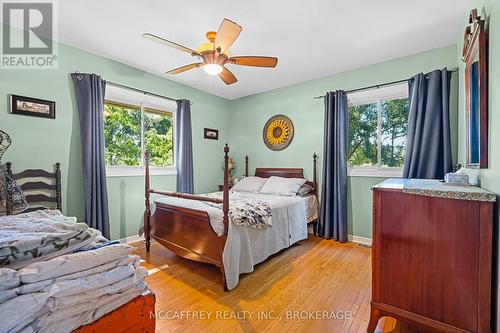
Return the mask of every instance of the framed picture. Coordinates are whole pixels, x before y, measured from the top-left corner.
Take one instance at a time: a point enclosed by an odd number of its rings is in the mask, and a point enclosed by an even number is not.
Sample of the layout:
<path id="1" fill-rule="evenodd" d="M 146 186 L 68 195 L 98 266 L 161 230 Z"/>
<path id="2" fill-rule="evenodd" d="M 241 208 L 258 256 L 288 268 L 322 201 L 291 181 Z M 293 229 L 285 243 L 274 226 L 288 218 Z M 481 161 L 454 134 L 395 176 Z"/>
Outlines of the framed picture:
<path id="1" fill-rule="evenodd" d="M 10 113 L 13 114 L 25 115 L 39 117 L 55 119 L 55 102 L 28 97 L 21 96 L 9 94 L 10 108 Z"/>
<path id="2" fill-rule="evenodd" d="M 218 130 L 214 129 L 204 128 L 204 138 L 207 139 L 218 140 Z"/>

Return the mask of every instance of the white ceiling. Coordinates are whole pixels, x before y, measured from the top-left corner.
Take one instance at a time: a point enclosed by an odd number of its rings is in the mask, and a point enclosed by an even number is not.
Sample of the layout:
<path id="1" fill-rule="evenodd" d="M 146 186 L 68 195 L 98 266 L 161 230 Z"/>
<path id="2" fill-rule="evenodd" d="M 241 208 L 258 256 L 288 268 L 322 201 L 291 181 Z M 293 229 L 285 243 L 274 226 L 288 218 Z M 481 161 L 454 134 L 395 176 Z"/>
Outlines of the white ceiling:
<path id="1" fill-rule="evenodd" d="M 309 0 L 255 0 L 251 1 L 233 0 L 147 0 L 64 0 L 58 2 L 59 20 L 59 39 L 68 44 L 168 78 L 222 97 L 233 99 L 309 80 L 455 43 L 463 27 L 463 20 L 469 0 Z M 208 76 L 201 68 L 175 76 L 166 76 L 164 71 L 194 62 L 190 55 L 144 39 L 141 35 L 145 32 L 154 33 L 194 49 L 206 40 L 203 34 L 210 30 L 216 30 L 224 17 L 239 23 L 244 29 L 230 50 L 232 55 L 266 55 L 279 57 L 279 63 L 275 69 L 244 67 L 227 65 L 240 81 L 228 87 L 217 77 Z"/>

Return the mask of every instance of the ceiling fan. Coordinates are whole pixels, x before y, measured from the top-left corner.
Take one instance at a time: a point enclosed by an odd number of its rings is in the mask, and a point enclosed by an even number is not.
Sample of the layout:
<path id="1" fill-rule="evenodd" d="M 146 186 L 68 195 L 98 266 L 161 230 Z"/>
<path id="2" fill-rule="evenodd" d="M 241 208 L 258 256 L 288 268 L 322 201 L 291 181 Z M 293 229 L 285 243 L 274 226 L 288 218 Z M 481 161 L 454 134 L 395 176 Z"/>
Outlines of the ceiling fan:
<path id="1" fill-rule="evenodd" d="M 176 75 L 192 69 L 202 67 L 207 74 L 212 75 L 217 75 L 223 80 L 226 85 L 230 85 L 238 81 L 233 73 L 224 66 L 227 64 L 246 66 L 275 68 L 279 59 L 275 57 L 259 56 L 229 56 L 228 49 L 234 42 L 242 31 L 242 27 L 236 23 L 228 19 L 223 20 L 217 32 L 211 31 L 205 33 L 208 41 L 201 45 L 195 50 L 176 43 L 150 33 L 144 33 L 143 37 L 148 39 L 188 53 L 192 56 L 198 58 L 199 62 L 194 63 L 170 70 L 166 74 Z"/>

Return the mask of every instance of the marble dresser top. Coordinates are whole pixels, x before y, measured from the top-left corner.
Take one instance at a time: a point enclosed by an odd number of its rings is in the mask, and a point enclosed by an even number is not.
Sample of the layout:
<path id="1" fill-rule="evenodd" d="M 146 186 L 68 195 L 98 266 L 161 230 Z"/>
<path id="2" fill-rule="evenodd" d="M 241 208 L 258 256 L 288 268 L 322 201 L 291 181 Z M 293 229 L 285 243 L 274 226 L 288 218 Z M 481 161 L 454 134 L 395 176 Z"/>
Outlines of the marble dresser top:
<path id="1" fill-rule="evenodd" d="M 430 196 L 435 197 L 452 199 L 478 201 L 495 202 L 496 200 L 496 194 L 476 186 L 460 185 L 450 185 L 437 180 L 415 179 L 396 179 L 392 178 L 374 186 L 373 189 L 397 189 L 409 194 Z"/>

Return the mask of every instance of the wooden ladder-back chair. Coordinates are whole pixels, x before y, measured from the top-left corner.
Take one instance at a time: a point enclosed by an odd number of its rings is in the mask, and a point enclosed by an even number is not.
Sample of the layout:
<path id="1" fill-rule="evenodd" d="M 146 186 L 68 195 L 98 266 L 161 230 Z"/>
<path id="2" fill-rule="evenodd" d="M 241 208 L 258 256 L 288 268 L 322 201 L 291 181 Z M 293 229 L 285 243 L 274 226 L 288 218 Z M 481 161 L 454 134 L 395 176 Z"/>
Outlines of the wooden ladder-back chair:
<path id="1" fill-rule="evenodd" d="M 60 163 L 58 162 L 55 164 L 53 172 L 40 169 L 28 169 L 18 173 L 12 173 L 12 163 L 7 161 L 6 165 L 7 169 L 7 173 L 12 179 L 16 181 L 23 191 L 25 195 L 29 208 L 23 212 L 29 212 L 44 209 L 54 209 L 62 210 L 61 177 Z M 7 193 L 7 215 L 12 214 L 12 198 Z M 36 203 L 38 205 L 31 205 Z M 43 203 L 44 205 L 39 205 Z"/>

